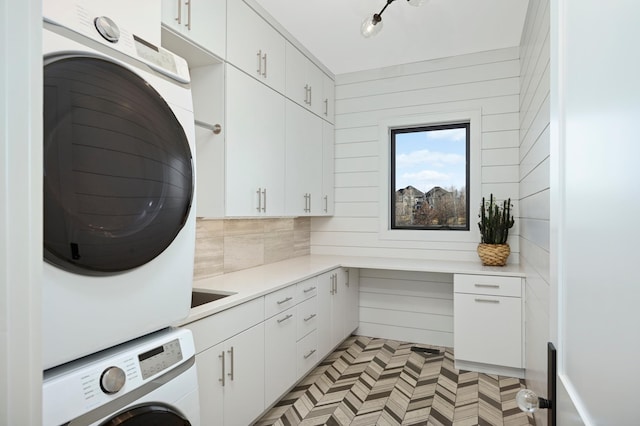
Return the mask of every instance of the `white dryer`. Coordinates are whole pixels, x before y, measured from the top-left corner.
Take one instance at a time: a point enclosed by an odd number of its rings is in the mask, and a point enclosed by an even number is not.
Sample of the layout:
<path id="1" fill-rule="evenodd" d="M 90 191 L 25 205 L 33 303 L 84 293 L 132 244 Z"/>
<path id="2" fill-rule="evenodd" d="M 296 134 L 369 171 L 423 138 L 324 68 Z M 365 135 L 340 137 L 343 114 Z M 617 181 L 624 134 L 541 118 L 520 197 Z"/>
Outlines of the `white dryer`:
<path id="1" fill-rule="evenodd" d="M 198 386 L 193 337 L 190 331 L 185 329 L 166 329 L 58 367 L 45 372 L 43 383 L 43 426 L 73 425 L 130 426 L 154 425 L 161 426 L 200 426 Z"/>
<path id="2" fill-rule="evenodd" d="M 44 210 L 43 293 L 43 368 L 48 369 L 166 327 L 187 316 L 190 308 L 195 238 L 195 163 L 193 110 L 188 65 L 183 59 L 160 47 L 152 45 L 103 16 L 96 16 L 80 5 L 70 10 L 47 9 L 52 15 L 44 17 L 43 41 L 44 57 L 44 154 L 43 199 Z"/>

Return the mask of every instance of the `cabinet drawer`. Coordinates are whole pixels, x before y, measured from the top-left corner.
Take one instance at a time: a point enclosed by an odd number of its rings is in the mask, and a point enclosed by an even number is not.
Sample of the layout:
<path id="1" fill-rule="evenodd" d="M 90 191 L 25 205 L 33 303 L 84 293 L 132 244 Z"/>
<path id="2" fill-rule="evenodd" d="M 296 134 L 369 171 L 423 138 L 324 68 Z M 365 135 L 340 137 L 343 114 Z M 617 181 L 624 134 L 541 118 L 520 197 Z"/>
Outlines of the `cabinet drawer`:
<path id="1" fill-rule="evenodd" d="M 300 302 L 307 299 L 314 297 L 317 293 L 317 278 L 316 277 L 300 282 L 296 284 L 296 293 L 297 301 Z"/>
<path id="2" fill-rule="evenodd" d="M 193 333 L 195 342 L 196 352 L 199 353 L 263 321 L 264 317 L 264 299 L 261 297 L 194 322 L 185 325 L 184 328 L 190 329 Z"/>
<path id="3" fill-rule="evenodd" d="M 269 318 L 272 316 L 284 311 L 284 310 L 288 309 L 296 304 L 296 285 L 292 285 L 287 287 L 266 295 L 265 298 L 265 318 Z"/>
<path id="4" fill-rule="evenodd" d="M 299 340 L 317 328 L 318 315 L 317 300 L 317 296 L 304 301 L 297 306 L 298 315 L 297 322 L 297 340 Z"/>
<path id="5" fill-rule="evenodd" d="M 522 368 L 522 303 L 521 298 L 484 295 L 464 294 L 455 294 L 454 299 L 454 353 L 456 359 L 474 362 L 517 368 Z"/>
<path id="6" fill-rule="evenodd" d="M 470 275 L 454 274 L 454 293 L 463 293 L 482 294 L 500 296 L 521 297 L 522 278 L 516 277 L 492 276 L 489 275 Z"/>
<path id="7" fill-rule="evenodd" d="M 317 332 L 313 331 L 301 340 L 297 342 L 297 375 L 298 379 L 302 377 L 312 369 L 317 363 L 319 359 L 317 336 Z"/>

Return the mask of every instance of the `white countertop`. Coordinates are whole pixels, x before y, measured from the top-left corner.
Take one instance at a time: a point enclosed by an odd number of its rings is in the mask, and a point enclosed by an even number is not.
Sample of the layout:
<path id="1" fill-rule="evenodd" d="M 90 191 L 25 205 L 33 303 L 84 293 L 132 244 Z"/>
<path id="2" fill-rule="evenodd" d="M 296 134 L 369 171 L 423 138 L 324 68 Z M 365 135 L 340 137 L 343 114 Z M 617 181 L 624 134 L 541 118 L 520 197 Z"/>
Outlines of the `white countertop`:
<path id="1" fill-rule="evenodd" d="M 502 267 L 487 267 L 482 265 L 480 261 L 432 261 L 412 259 L 402 259 L 350 256 L 309 255 L 208 278 L 195 280 L 192 289 L 223 293 L 234 293 L 229 296 L 191 309 L 189 316 L 177 325 L 183 325 L 216 313 L 277 290 L 339 267 L 393 270 L 446 273 L 453 273 L 524 277 L 524 273 L 519 265 L 509 265 Z"/>

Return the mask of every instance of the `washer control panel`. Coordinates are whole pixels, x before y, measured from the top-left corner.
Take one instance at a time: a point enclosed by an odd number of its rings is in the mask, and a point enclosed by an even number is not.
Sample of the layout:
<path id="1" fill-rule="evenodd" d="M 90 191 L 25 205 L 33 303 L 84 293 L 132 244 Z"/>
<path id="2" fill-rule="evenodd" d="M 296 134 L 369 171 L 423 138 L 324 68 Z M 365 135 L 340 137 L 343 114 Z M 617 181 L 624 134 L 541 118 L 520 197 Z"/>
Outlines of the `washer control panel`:
<path id="1" fill-rule="evenodd" d="M 45 425 L 56 425 L 63 424 L 85 413 L 109 402 L 140 387 L 179 366 L 195 355 L 195 347 L 191 332 L 185 329 L 169 330 L 158 332 L 61 366 L 45 371 L 43 383 L 43 418 Z"/>

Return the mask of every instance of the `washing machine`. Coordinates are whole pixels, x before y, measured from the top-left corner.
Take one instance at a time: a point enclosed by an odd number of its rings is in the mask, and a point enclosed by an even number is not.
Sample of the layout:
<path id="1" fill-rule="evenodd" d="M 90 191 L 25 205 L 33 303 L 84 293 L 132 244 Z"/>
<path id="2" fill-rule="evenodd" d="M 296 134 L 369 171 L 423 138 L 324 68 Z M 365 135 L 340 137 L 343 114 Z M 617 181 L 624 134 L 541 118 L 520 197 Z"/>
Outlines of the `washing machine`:
<path id="1" fill-rule="evenodd" d="M 159 426 L 200 426 L 197 372 L 195 362 L 195 349 L 192 335 L 189 330 L 168 328 L 46 371 L 43 382 L 43 426 L 75 425 L 130 426 L 154 425 Z"/>
<path id="2" fill-rule="evenodd" d="M 190 308 L 195 238 L 195 172 L 194 121 L 188 64 L 182 58 L 137 36 L 105 16 L 98 16 L 78 4 L 70 9 L 46 7 L 43 25 L 44 79 L 43 273 L 43 368 L 48 369 L 169 326 L 186 317 Z"/>

